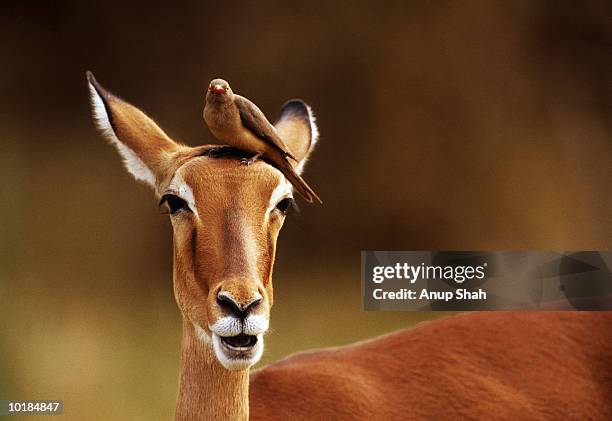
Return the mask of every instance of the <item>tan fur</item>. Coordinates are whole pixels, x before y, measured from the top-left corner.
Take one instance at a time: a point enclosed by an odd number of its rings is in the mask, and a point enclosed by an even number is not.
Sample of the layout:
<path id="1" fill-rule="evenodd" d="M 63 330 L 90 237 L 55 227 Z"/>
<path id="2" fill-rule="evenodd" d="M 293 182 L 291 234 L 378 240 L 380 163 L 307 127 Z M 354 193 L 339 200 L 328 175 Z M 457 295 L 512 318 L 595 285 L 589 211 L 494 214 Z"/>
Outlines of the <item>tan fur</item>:
<path id="1" fill-rule="evenodd" d="M 460 419 L 495 420 L 612 420 L 612 312 L 519 313 L 497 312 L 465 314 L 420 324 L 416 327 L 355 345 L 294 355 L 252 374 L 250 392 L 251 420 L 456 420 Z"/>
<path id="2" fill-rule="evenodd" d="M 191 148 L 177 143 L 168 138 L 158 126 L 141 111 L 106 91 L 89 74 L 88 79 L 97 94 L 102 97 L 116 138 L 133 151 L 155 175 L 154 188 L 158 196 L 173 194 L 180 196 L 180 192 L 173 191 L 175 179 L 191 189 L 196 202 L 193 212 L 181 211 L 171 217 L 174 235 L 174 290 L 176 300 L 183 317 L 180 388 L 175 416 L 176 420 L 225 419 L 239 420 L 248 418 L 248 370 L 230 371 L 221 365 L 211 343 L 211 326 L 228 314 L 217 302 L 218 293 L 222 291 L 230 294 L 239 306 L 253 302 L 254 297 L 261 296 L 261 301 L 250 313 L 268 319 L 273 302 L 272 273 L 277 238 L 284 221 L 284 215 L 270 204 L 271 195 L 279 185 L 286 183 L 281 172 L 261 160 L 247 167 L 235 158 L 201 156 L 210 146 Z M 306 131 L 303 121 L 296 119 L 294 130 L 290 121 L 284 120 L 285 129 L 293 130 L 298 136 L 287 139 L 289 143 L 304 140 L 302 131 Z M 312 149 L 293 143 L 302 153 L 297 158 L 304 161 Z M 202 329 L 203 334 L 198 334 L 196 326 Z"/>
<path id="3" fill-rule="evenodd" d="M 276 171 L 269 171 L 265 163 L 259 163 L 247 167 L 239 165 L 239 161 L 204 157 L 194 157 L 179 169 L 185 181 L 192 187 L 198 208 L 199 218 L 195 219 L 190 213 L 173 219 L 175 263 L 175 292 L 178 303 L 185 316 L 205 329 L 220 316 L 214 295 L 209 292 L 222 287 L 243 302 L 247 302 L 258 291 L 264 296 L 263 305 L 259 306 L 267 316 L 272 298 L 271 274 L 277 236 L 283 221 L 279 215 L 266 215 L 269 197 L 282 176 Z M 252 179 L 259 181 L 259 189 L 253 189 Z M 192 234 L 196 234 L 195 255 Z M 255 256 L 251 256 L 249 247 L 254 247 Z"/>
<path id="4" fill-rule="evenodd" d="M 224 315 L 216 301 L 217 290 L 221 289 L 230 293 L 241 303 L 247 304 L 258 292 L 264 297 L 256 312 L 269 318 L 269 312 L 273 302 L 272 270 L 277 236 L 283 221 L 279 215 L 266 216 L 267 201 L 281 176 L 277 171 L 269 171 L 267 164 L 261 163 L 247 167 L 240 165 L 238 161 L 195 156 L 178 170 L 192 188 L 198 207 L 199 219 L 191 213 L 172 218 L 174 233 L 174 285 L 175 297 L 184 318 L 181 383 L 175 419 L 216 419 L 212 414 L 225 414 L 230 419 L 242 419 L 248 411 L 248 370 L 241 377 L 223 368 L 215 358 L 209 345 L 193 339 L 193 322 L 210 334 L 208 327 Z M 202 403 L 207 405 L 193 407 L 192 395 Z M 244 401 L 228 400 L 228 396 L 244 396 Z M 258 180 L 258 190 L 248 180 Z M 208 357 L 203 362 L 200 353 L 206 353 Z"/>
<path id="5" fill-rule="evenodd" d="M 202 342 L 195 333 L 193 325 L 187 321 L 183 319 L 183 336 L 181 346 L 181 362 L 179 388 L 175 416 L 175 420 L 180 421 L 207 420 L 244 420 L 249 418 L 248 393 L 248 385 L 249 371 L 245 370 L 236 372 L 227 370 L 218 363 L 214 354 L 209 347 L 203 346 Z"/>
<path id="6" fill-rule="evenodd" d="M 399 420 L 404 419 L 612 419 L 612 313 L 483 313 L 462 315 L 430 323 L 353 346 L 306 353 L 287 358 L 253 374 L 249 390 L 249 370 L 229 371 L 220 364 L 208 338 L 198 335 L 196 324 L 210 337 L 209 326 L 225 314 L 215 300 L 219 289 L 230 292 L 239 303 L 249 303 L 257 293 L 263 297 L 255 312 L 268 318 L 273 301 L 272 275 L 276 242 L 284 217 L 276 211 L 268 212 L 270 196 L 282 180 L 281 172 L 261 161 L 246 167 L 234 159 L 200 156 L 209 146 L 190 148 L 171 141 L 143 112 L 109 94 L 96 84 L 97 91 L 107 99 L 117 138 L 128 145 L 155 174 L 157 195 L 165 194 L 176 176 L 192 189 L 196 207 L 193 213 L 183 212 L 172 217 L 174 236 L 174 293 L 183 318 L 180 385 L 175 418 L 179 420 L 244 420 L 248 418 L 272 420 L 311 419 Z M 311 134 L 303 119 L 280 121 L 277 128 L 302 165 L 312 151 Z"/>

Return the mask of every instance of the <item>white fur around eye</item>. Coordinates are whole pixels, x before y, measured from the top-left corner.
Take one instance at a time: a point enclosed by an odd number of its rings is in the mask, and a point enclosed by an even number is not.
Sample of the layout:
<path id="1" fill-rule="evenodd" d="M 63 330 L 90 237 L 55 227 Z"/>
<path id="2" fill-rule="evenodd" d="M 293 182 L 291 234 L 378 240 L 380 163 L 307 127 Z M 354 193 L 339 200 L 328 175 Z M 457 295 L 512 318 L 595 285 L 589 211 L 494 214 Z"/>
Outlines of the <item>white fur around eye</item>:
<path id="1" fill-rule="evenodd" d="M 192 212 L 197 216 L 198 216 L 197 208 L 195 198 L 192 190 L 188 183 L 183 179 L 181 169 L 179 169 L 170 183 L 167 190 L 171 192 L 175 192 L 181 198 L 186 201 Z"/>
<path id="2" fill-rule="evenodd" d="M 110 122 L 105 104 L 95 88 L 90 82 L 89 87 L 93 118 L 96 126 L 107 140 L 116 147 L 122 159 L 127 170 L 134 176 L 136 180 L 142 181 L 155 188 L 156 179 L 153 173 L 135 153 L 134 151 L 120 141 L 117 137 Z"/>
<path id="3" fill-rule="evenodd" d="M 273 191 L 271 195 L 268 208 L 268 212 L 271 212 L 282 199 L 286 197 L 291 197 L 292 187 L 290 183 L 289 184 L 284 177 L 280 179 L 279 184 Z"/>

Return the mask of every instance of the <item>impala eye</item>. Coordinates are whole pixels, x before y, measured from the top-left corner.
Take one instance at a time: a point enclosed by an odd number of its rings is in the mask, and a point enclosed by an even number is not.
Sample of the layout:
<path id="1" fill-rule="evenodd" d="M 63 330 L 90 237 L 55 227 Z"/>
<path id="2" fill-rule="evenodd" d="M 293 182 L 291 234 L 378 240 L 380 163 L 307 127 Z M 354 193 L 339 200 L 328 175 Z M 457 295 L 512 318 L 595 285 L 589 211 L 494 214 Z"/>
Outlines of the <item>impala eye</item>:
<path id="1" fill-rule="evenodd" d="M 179 197 L 173 194 L 166 194 L 162 196 L 159 204 L 160 206 L 165 203 L 166 203 L 169 209 L 171 215 L 173 215 L 179 212 L 184 210 L 186 211 L 190 211 L 189 207 L 186 201 Z"/>
<path id="2" fill-rule="evenodd" d="M 276 209 L 280 211 L 283 215 L 286 215 L 289 209 L 294 205 L 294 201 L 292 197 L 288 197 L 283 199 L 276 205 Z"/>

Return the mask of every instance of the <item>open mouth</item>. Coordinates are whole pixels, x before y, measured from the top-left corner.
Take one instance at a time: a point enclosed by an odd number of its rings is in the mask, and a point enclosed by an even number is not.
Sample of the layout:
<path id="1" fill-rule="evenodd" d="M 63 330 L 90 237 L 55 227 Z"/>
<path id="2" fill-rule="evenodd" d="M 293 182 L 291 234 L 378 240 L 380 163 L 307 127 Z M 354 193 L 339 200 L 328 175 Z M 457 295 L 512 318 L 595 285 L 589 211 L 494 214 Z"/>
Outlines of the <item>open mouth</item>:
<path id="1" fill-rule="evenodd" d="M 240 334 L 236 336 L 225 337 L 221 337 L 221 342 L 228 348 L 232 350 L 239 351 L 247 351 L 252 348 L 256 345 L 258 340 L 257 336 L 244 334 Z"/>
<path id="2" fill-rule="evenodd" d="M 229 370 L 236 371 L 247 369 L 259 361 L 263 352 L 264 346 L 264 341 L 263 334 L 255 335 L 250 335 L 242 333 L 234 336 L 220 336 L 213 332 L 212 339 L 215 354 L 220 363 Z"/>

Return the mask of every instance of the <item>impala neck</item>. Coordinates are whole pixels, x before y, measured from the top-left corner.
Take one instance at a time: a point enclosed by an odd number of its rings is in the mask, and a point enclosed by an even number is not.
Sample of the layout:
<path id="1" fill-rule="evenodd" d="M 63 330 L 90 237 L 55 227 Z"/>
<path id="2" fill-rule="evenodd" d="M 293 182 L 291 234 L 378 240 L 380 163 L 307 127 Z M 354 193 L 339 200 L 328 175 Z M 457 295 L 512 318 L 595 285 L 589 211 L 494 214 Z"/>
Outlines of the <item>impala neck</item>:
<path id="1" fill-rule="evenodd" d="M 249 408 L 248 394 L 249 378 L 249 370 L 245 370 L 236 372 L 225 369 L 216 358 L 211 344 L 205 342 L 197 336 L 193 325 L 189 322 L 183 321 L 183 333 L 181 349 L 181 366 L 179 391 L 175 416 L 175 421 L 192 420 L 248 420 Z"/>

